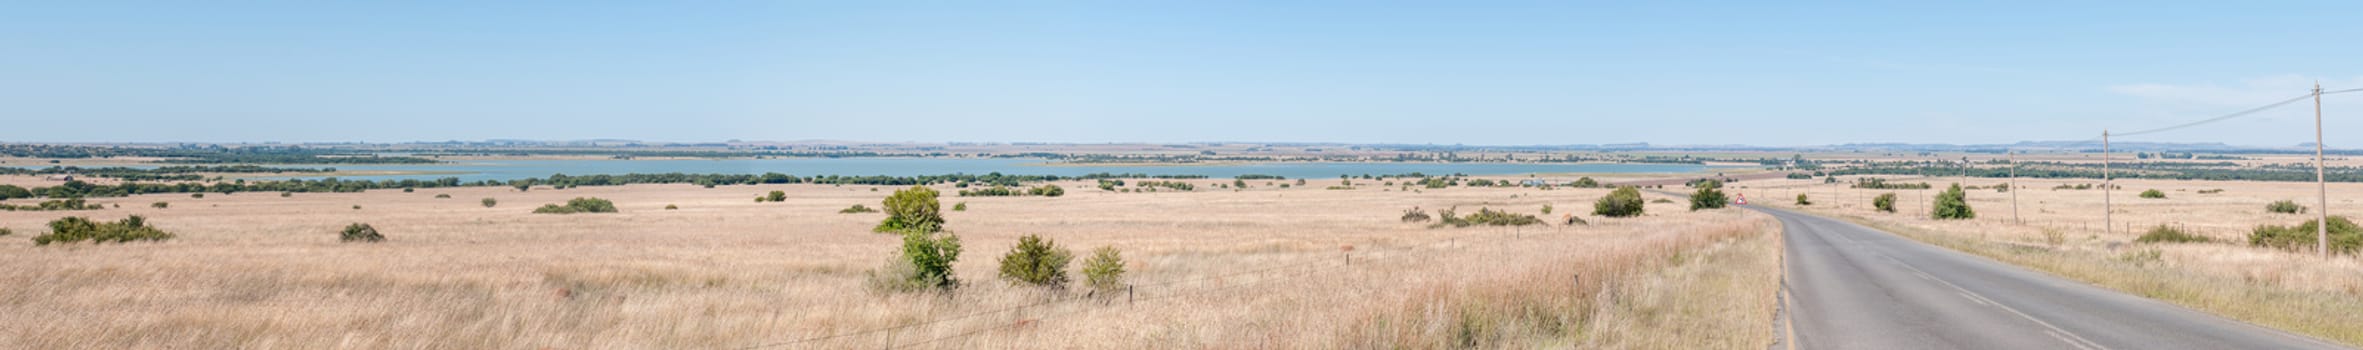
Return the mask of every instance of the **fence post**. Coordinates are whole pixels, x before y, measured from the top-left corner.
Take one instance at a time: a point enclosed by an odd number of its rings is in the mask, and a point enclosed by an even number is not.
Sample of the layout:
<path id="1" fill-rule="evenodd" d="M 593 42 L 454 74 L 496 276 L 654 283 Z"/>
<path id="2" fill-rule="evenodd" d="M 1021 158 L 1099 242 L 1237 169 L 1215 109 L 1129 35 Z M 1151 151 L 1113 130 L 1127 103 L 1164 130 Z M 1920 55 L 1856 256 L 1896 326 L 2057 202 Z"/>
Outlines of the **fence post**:
<path id="1" fill-rule="evenodd" d="M 1134 286 L 1128 283 L 1126 287 L 1127 299 L 1127 305 L 1133 304 L 1135 300 L 1134 295 Z"/>

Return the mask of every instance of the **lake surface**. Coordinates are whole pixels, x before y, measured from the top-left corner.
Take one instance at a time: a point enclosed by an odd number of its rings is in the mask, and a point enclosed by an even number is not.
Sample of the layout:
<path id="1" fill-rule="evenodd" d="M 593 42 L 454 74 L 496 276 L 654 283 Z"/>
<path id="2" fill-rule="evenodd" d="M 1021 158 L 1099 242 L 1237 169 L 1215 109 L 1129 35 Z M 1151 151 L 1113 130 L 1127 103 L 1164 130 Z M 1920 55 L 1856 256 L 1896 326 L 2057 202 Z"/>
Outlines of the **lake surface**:
<path id="1" fill-rule="evenodd" d="M 440 164 L 376 165 L 333 165 L 342 171 L 377 171 L 436 172 L 432 174 L 353 176 L 335 176 L 341 179 L 409 179 L 428 180 L 456 176 L 463 181 L 500 180 L 547 177 L 554 174 L 579 175 L 642 173 L 687 173 L 758 174 L 774 172 L 799 176 L 839 175 L 854 176 L 884 175 L 889 176 L 943 175 L 952 173 L 1077 176 L 1094 173 L 1134 173 L 1154 175 L 1202 175 L 1211 178 L 1228 178 L 1249 174 L 1277 175 L 1292 178 L 1334 178 L 1340 175 L 1391 175 L 1417 172 L 1427 174 L 1508 175 L 1538 173 L 1693 173 L 1717 171 L 1735 167 L 1676 164 L 1556 163 L 1544 164 L 1512 163 L 1285 162 L 1198 165 L 1106 166 L 1056 165 L 1040 159 L 908 158 L 794 158 L 786 159 L 602 160 L 503 160 L 469 161 Z M 329 176 L 272 176 L 265 179 L 317 179 Z M 290 167 L 324 167 L 328 166 L 285 166 Z"/>

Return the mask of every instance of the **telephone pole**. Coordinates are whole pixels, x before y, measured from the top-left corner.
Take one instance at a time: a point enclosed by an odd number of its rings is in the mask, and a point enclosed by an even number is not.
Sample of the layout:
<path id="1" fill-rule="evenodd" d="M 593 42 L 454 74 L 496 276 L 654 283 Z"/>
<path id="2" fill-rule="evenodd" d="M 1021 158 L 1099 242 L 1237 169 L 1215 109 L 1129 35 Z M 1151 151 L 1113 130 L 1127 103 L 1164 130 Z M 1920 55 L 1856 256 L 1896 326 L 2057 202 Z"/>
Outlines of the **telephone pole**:
<path id="1" fill-rule="evenodd" d="M 2113 225 L 2113 219 L 2111 218 L 2113 210 L 2113 206 L 2109 197 L 2111 190 L 2112 184 L 2110 176 L 2109 132 L 2104 128 L 2103 139 L 2103 163 L 2104 167 L 2102 188 L 2104 192 L 2104 233 L 2112 233 Z"/>
<path id="2" fill-rule="evenodd" d="M 2326 260 L 2329 256 L 2327 250 L 2328 243 L 2327 236 L 2327 213 L 2328 209 L 2326 181 L 2323 170 L 2325 161 L 2324 152 L 2320 96 L 2322 92 L 2318 82 L 2313 90 L 2316 110 L 2317 157 L 2316 162 L 2319 202 L 2317 229 L 2318 239 L 2318 254 Z"/>

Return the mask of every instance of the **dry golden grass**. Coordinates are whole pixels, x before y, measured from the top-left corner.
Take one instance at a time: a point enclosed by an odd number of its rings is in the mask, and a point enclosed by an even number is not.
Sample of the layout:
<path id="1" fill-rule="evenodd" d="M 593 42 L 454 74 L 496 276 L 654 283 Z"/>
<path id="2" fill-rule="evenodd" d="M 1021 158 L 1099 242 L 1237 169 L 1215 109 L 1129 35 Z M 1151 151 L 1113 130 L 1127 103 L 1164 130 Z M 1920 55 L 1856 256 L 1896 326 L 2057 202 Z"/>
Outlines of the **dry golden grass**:
<path id="1" fill-rule="evenodd" d="M 1768 310 L 1770 286 L 1734 276 L 1763 278 L 1778 273 L 1751 254 L 1769 243 L 1765 216 L 1737 210 L 1682 212 L 1678 204 L 1650 204 L 1651 216 L 1576 227 L 1432 229 L 1396 221 L 1404 208 L 1488 207 L 1533 215 L 1543 203 L 1579 213 L 1606 190 L 1454 189 L 1407 193 L 1374 187 L 1342 190 L 1268 188 L 1116 194 L 1069 182 L 1067 197 L 944 197 L 944 204 L 968 202 L 968 210 L 944 212 L 968 247 L 955 267 L 967 286 L 952 294 L 879 294 L 862 287 L 863 274 L 894 254 L 899 237 L 867 233 L 883 214 L 836 214 L 850 204 L 876 205 L 893 187 L 794 185 L 701 188 L 684 185 L 643 185 L 518 192 L 502 187 L 344 193 L 161 195 L 98 199 L 122 208 L 71 212 L 0 212 L 0 225 L 20 232 L 0 244 L 0 320 L 0 348 L 729 348 L 771 344 L 781 348 L 1316 348 L 1372 345 L 1352 335 L 1388 329 L 1356 322 L 1396 316 L 1406 305 L 1520 303 L 1521 298 L 1576 297 L 1557 304 L 1610 336 L 1501 329 L 1498 346 L 1587 344 L 1750 344 L 1767 326 L 1742 310 Z M 1007 309 L 1065 297 L 994 280 L 994 260 L 1024 234 L 1040 234 L 1081 252 L 1103 245 L 1124 249 L 1135 284 L 1134 302 L 1106 299 Z M 109 219 L 136 214 L 181 237 L 165 243 L 36 247 L 23 240 L 49 219 L 75 215 Z M 535 215 L 531 208 L 583 196 L 613 199 L 621 214 Z M 384 244 L 339 244 L 335 230 L 355 221 L 372 224 L 389 237 Z M 1594 281 L 1613 281 L 1624 297 L 1604 308 L 1592 307 Z M 1634 339 L 1674 336 L 1668 328 L 1732 336 L 1702 343 Z M 781 342 L 957 317 L 949 321 L 791 344 Z M 1743 315 L 1745 321 L 1680 321 L 1676 315 Z M 790 193 L 785 203 L 755 203 L 750 198 L 775 189 Z M 1584 270 L 1584 288 L 1545 277 Z M 1758 288 L 1728 299 L 1709 289 Z M 478 199 L 498 198 L 499 207 L 484 208 Z M 1663 258 L 1671 252 L 1688 252 L 1680 262 Z"/>
<path id="2" fill-rule="evenodd" d="M 2290 225 L 2314 218 L 2316 186 L 2311 183 L 2219 181 L 2117 180 L 2120 189 L 2109 193 L 2116 230 L 2102 230 L 2102 190 L 2051 190 L 2061 184 L 2100 183 L 2096 180 L 2019 180 L 2018 196 L 2020 224 L 2012 219 L 2010 195 L 1989 189 L 1969 191 L 1969 202 L 1979 215 L 1975 220 L 1930 220 L 1926 203 L 1937 190 L 1928 190 L 1926 198 L 1912 190 L 1868 190 L 1844 189 L 1792 180 L 1754 182 L 1742 191 L 1778 199 L 1764 203 L 1792 207 L 1795 194 L 1810 190 L 1815 203 L 1808 210 L 1853 219 L 1919 239 L 2139 295 L 2151 297 L 2242 320 L 2308 334 L 2352 345 L 2363 345 L 2363 267 L 2353 255 L 2322 260 L 2311 253 L 2248 247 L 2246 234 L 2258 224 Z M 2132 241 L 2156 225 L 2168 225 L 2212 238 L 2216 244 L 2136 244 Z M 2330 184 L 2332 215 L 2351 214 L 2355 204 L 2347 194 L 2363 193 L 2363 184 Z M 1898 193 L 1898 213 L 1871 212 L 1869 196 L 1887 192 Z M 2309 208 L 2308 214 L 2275 214 L 2264 211 L 2267 202 L 2294 199 Z M 1897 178 L 1905 182 L 1929 182 L 1940 186 L 1958 182 L 1958 178 Z M 2138 192 L 2155 188 L 2167 194 L 2165 199 L 2139 199 Z M 1970 179 L 1969 184 L 1988 188 L 2002 182 L 1998 179 Z M 2221 193 L 2199 194 L 2211 189 L 2223 189 Z"/>

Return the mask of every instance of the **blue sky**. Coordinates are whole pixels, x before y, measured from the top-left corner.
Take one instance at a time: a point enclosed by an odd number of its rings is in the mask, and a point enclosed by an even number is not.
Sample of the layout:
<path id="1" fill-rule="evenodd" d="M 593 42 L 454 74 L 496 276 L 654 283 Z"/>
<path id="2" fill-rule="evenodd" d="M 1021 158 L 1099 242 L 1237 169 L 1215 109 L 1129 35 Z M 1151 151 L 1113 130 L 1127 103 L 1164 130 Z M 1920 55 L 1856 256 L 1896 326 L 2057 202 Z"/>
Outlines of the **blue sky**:
<path id="1" fill-rule="evenodd" d="M 1575 144 L 1608 143 L 1804 145 L 1858 142 L 1980 143 L 2090 138 L 2103 129 L 2147 129 L 2216 115 L 2299 95 L 2316 79 L 2331 89 L 2363 88 L 2363 2 L 1976 2 L 1967 4 L 1755 2 L 1212 2 L 672 2 L 629 4 L 593 2 L 53 2 L 12 3 L 0 20 L 0 141 L 371 141 L 618 138 L 667 141 L 774 140 L 1118 142 L 1257 141 L 1472 144 Z M 2310 108 L 2285 108 L 2259 116 L 2135 139 L 2282 146 L 2311 140 Z M 2361 93 L 2328 97 L 2331 146 L 2362 141 L 2363 98 Z"/>

